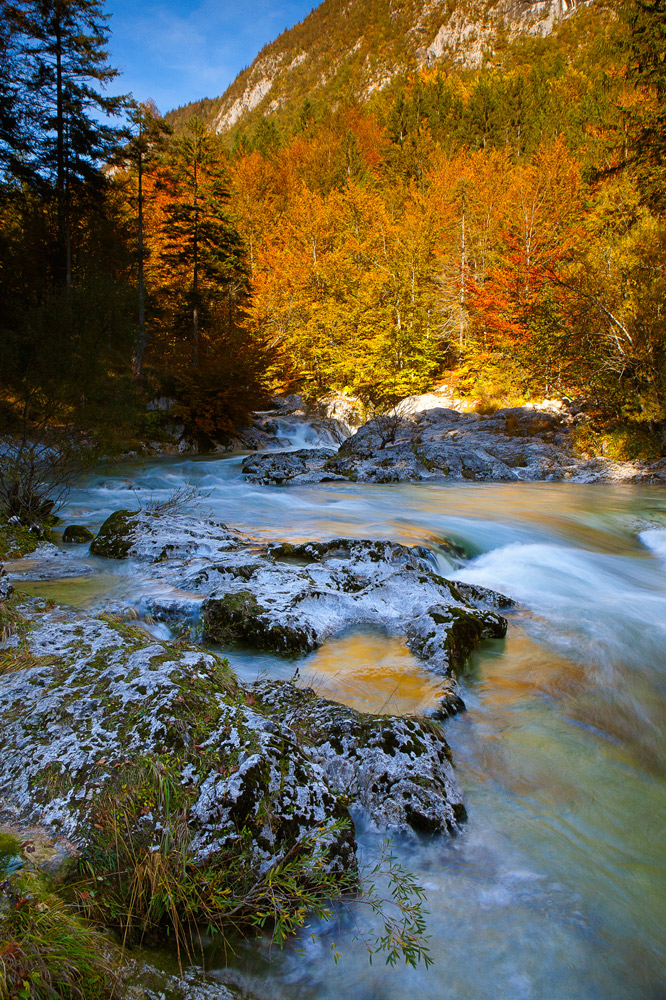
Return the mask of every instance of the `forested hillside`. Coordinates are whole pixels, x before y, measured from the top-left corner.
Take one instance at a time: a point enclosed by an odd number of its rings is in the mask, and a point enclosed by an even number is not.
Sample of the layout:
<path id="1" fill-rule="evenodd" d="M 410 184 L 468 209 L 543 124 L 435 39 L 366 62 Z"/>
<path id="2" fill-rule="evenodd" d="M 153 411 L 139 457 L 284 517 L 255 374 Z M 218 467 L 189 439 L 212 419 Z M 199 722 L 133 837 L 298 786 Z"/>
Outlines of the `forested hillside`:
<path id="1" fill-rule="evenodd" d="M 8 97 L 2 107 L 2 232 L 3 419 L 8 426 L 20 419 L 99 428 L 102 411 L 123 439 L 156 431 L 157 415 L 145 416 L 145 400 L 161 394 L 178 400 L 177 415 L 203 443 L 222 439 L 269 392 L 298 389 L 316 396 L 333 389 L 354 393 L 379 408 L 444 381 L 487 404 L 552 395 L 584 396 L 618 456 L 661 451 L 666 427 L 664 303 L 664 111 L 666 11 L 663 0 L 583 5 L 546 35 L 505 36 L 477 68 L 423 61 L 365 100 L 361 81 L 351 74 L 348 89 L 292 101 L 289 113 L 251 119 L 228 138 L 194 115 L 172 132 L 153 107 L 127 104 L 128 129 L 114 136 L 91 119 L 86 89 L 106 69 L 103 5 L 79 0 L 51 6 L 73 18 L 63 90 L 79 100 L 58 101 L 54 21 L 35 22 L 38 4 L 26 1 L 4 6 L 2 68 Z M 331 47 L 348 45 L 353 18 L 340 18 L 327 37 Z M 87 25 L 88 51 L 78 50 L 76 17 Z M 367 3 L 365 40 L 374 38 L 374 4 Z"/>
<path id="2" fill-rule="evenodd" d="M 385 90 L 399 85 L 406 75 L 436 65 L 443 70 L 500 65 L 506 48 L 519 37 L 548 35 L 559 22 L 593 0 L 429 0 L 428 4 L 411 0 L 323 0 L 306 18 L 262 49 L 250 66 L 244 69 L 220 97 L 203 100 L 169 113 L 169 120 L 178 128 L 193 114 L 199 115 L 217 132 L 228 133 L 236 127 L 255 126 L 266 115 L 279 125 L 292 126 L 297 119 L 299 106 L 306 98 L 325 107 L 343 101 L 366 101 Z"/>

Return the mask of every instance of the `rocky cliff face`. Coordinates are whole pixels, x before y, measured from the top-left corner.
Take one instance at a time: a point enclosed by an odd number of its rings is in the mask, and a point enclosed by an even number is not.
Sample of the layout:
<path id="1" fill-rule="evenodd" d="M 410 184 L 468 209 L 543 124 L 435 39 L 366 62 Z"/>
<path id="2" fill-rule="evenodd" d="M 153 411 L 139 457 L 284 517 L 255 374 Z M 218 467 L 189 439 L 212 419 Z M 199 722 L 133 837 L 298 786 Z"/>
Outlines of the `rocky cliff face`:
<path id="1" fill-rule="evenodd" d="M 297 109 L 307 97 L 331 98 L 349 92 L 364 99 L 385 86 L 399 73 L 438 64 L 478 68 L 499 45 L 525 34 L 548 35 L 560 19 L 568 17 L 579 7 L 591 5 L 595 0 L 427 0 L 426 4 L 417 0 L 325 0 L 309 16 L 262 50 L 250 67 L 242 72 L 219 100 L 212 126 L 219 132 L 226 132 L 258 115 L 271 115 L 290 106 Z"/>

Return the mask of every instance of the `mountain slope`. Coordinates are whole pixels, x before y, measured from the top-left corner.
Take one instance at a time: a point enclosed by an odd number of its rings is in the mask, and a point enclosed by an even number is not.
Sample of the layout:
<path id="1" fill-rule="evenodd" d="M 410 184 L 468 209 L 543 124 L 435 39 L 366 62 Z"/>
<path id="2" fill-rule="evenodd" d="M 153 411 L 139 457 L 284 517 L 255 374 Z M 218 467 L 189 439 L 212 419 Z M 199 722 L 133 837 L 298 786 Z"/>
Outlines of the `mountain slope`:
<path id="1" fill-rule="evenodd" d="M 222 134 L 264 115 L 294 116 L 306 99 L 329 104 L 341 98 L 364 100 L 390 83 L 394 76 L 436 63 L 476 69 L 497 49 L 521 34 L 548 35 L 557 21 L 593 0 L 425 0 L 326 0 L 306 18 L 263 49 L 249 68 L 244 69 L 220 98 L 199 102 L 172 113 L 172 120 L 177 122 L 196 112 Z"/>

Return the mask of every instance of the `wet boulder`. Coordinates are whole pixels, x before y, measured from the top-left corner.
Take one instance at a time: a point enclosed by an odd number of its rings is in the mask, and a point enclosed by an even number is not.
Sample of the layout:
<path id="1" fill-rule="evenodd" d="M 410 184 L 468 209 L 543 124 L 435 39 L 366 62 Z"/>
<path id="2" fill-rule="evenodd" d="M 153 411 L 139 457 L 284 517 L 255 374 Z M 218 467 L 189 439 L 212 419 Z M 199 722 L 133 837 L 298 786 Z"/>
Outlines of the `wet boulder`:
<path id="1" fill-rule="evenodd" d="M 331 789 L 362 809 L 377 826 L 403 832 L 410 830 L 428 833 L 457 833 L 466 816 L 461 790 L 454 775 L 449 748 L 440 728 L 425 719 L 370 715 L 318 697 L 312 689 L 297 688 L 293 684 L 264 682 L 254 684 L 253 692 L 266 714 L 292 729 L 300 745 L 306 747 L 308 756 L 320 766 Z"/>
<path id="2" fill-rule="evenodd" d="M 100 528 L 97 534 L 91 542 L 90 549 L 91 554 L 114 559 L 123 559 L 128 557 L 133 543 L 133 534 L 139 521 L 138 513 L 125 510 L 118 510 L 109 516 Z"/>
<path id="3" fill-rule="evenodd" d="M 506 634 L 507 621 L 487 604 L 479 605 L 435 571 L 430 551 L 420 546 L 411 547 L 387 540 L 334 539 L 301 543 L 276 543 L 265 547 L 263 559 L 248 578 L 238 579 L 218 564 L 200 570 L 196 584 L 208 594 L 202 605 L 203 635 L 207 641 L 227 644 L 239 641 L 282 654 L 305 653 L 321 645 L 325 639 L 353 626 L 368 625 L 405 636 L 409 648 L 424 660 L 427 667 L 450 678 L 449 707 L 451 712 L 462 706 L 455 679 L 469 655 L 482 639 Z M 503 599 L 496 594 L 496 607 Z"/>
<path id="4" fill-rule="evenodd" d="M 91 543 L 90 550 L 93 555 L 116 559 L 134 558 L 146 563 L 158 563 L 166 560 L 202 558 L 207 559 L 238 547 L 243 540 L 225 525 L 210 519 L 169 512 L 161 513 L 148 510 L 131 512 L 126 510 L 118 510 L 108 517 Z"/>
<path id="5" fill-rule="evenodd" d="M 259 649 L 266 649 L 286 655 L 309 652 L 317 646 L 314 629 L 301 625 L 297 617 L 286 615 L 278 622 L 272 619 L 267 608 L 263 607 L 251 591 L 241 590 L 224 594 L 207 604 L 204 615 L 204 636 L 224 645 L 239 641 L 250 644 Z"/>
<path id="6" fill-rule="evenodd" d="M 205 863 L 235 843 L 241 830 L 247 839 L 246 865 L 260 872 L 314 829 L 322 830 L 330 867 L 344 869 L 355 864 L 353 828 L 345 806 L 328 784 L 320 767 L 301 750 L 292 732 L 254 710 L 225 662 L 195 646 L 162 644 L 136 626 L 53 610 L 36 610 L 32 604 L 30 627 L 6 640 L 4 654 L 15 665 L 0 676 L 0 797 L 20 816 L 74 840 L 84 851 L 94 842 L 100 850 L 112 832 L 112 816 L 123 815 L 127 836 L 136 837 L 146 849 L 160 842 L 166 828 L 186 824 L 188 848 L 193 864 Z"/>
<path id="7" fill-rule="evenodd" d="M 264 485 L 279 485 L 342 480 L 346 478 L 342 475 L 328 470 L 327 461 L 336 454 L 335 448 L 318 448 L 316 449 L 302 449 L 297 451 L 263 454 L 246 457 L 242 464 L 242 470 L 249 481 Z"/>
<path id="8" fill-rule="evenodd" d="M 69 525 L 64 529 L 63 536 L 63 542 L 67 544 L 80 544 L 92 541 L 94 534 L 86 527 L 82 525 Z"/>

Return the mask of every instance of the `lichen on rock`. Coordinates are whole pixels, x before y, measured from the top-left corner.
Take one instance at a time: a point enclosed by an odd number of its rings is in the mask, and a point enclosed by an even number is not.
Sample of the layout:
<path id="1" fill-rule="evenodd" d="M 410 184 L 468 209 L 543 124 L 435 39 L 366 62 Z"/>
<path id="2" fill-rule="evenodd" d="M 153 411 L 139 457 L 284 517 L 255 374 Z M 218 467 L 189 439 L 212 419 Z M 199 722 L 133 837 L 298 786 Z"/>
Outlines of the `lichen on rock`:
<path id="1" fill-rule="evenodd" d="M 119 510 L 110 515 L 102 525 L 91 543 L 90 552 L 94 555 L 117 559 L 133 558 L 148 563 L 158 563 L 168 559 L 211 558 L 219 553 L 235 549 L 242 543 L 243 539 L 220 522 L 188 515 L 171 514 L 167 516 L 147 510 L 131 512 L 126 510 Z"/>
<path id="2" fill-rule="evenodd" d="M 369 715 L 318 697 L 312 689 L 297 688 L 292 684 L 263 681 L 254 685 L 253 692 L 264 710 L 294 731 L 300 742 L 308 747 L 309 757 L 320 765 L 329 785 L 334 791 L 363 808 L 376 825 L 382 828 L 434 833 L 442 832 L 457 833 L 466 816 L 461 792 L 453 772 L 450 751 L 441 730 L 424 719 Z"/>
<path id="3" fill-rule="evenodd" d="M 481 593 L 455 586 L 435 572 L 431 552 L 420 546 L 411 547 L 385 540 L 335 539 L 300 543 L 278 543 L 265 547 L 264 560 L 247 579 L 237 579 L 218 563 L 199 571 L 195 584 L 207 594 L 202 606 L 203 634 L 207 641 L 225 644 L 240 641 L 284 655 L 307 652 L 320 646 L 327 638 L 353 626 L 369 625 L 404 635 L 410 649 L 425 661 L 427 667 L 450 678 L 449 715 L 463 706 L 454 678 L 464 667 L 467 657 L 482 639 L 502 637 L 506 631 L 506 620 L 493 609 L 507 601 L 487 590 L 485 602 L 480 600 Z"/>
<path id="4" fill-rule="evenodd" d="M 33 626 L 20 641 L 28 644 L 31 655 L 20 669 L 0 675 L 0 749 L 3 759 L 0 793 L 24 815 L 85 845 L 103 813 L 103 802 L 125 789 L 142 787 L 151 768 L 169 774 L 175 786 L 187 790 L 182 804 L 188 818 L 194 859 L 209 858 L 242 829 L 251 831 L 253 863 L 262 868 L 282 847 L 317 826 L 332 826 L 342 814 L 319 769 L 293 743 L 293 738 L 246 706 L 244 695 L 224 660 L 195 646 L 168 647 L 135 627 L 57 611 L 36 611 Z M 157 796 L 136 819 L 147 837 L 167 821 Z M 345 865 L 353 855 L 347 834 L 339 836 L 330 853 Z M 19 636 L 7 639 L 7 650 L 18 649 Z"/>

